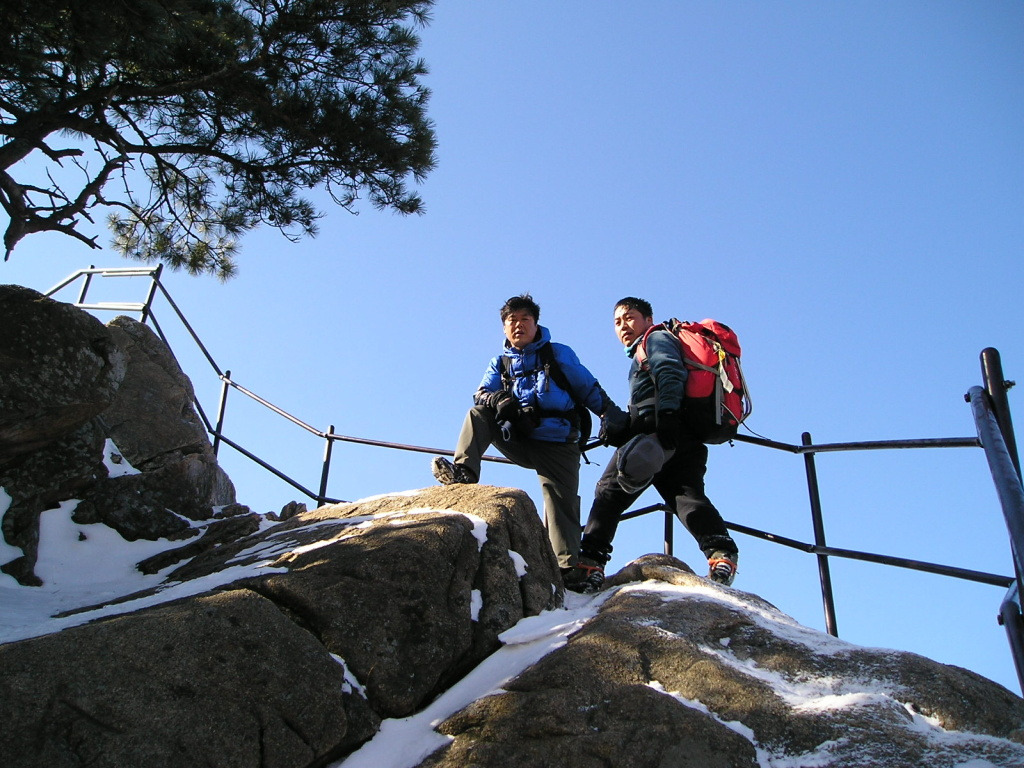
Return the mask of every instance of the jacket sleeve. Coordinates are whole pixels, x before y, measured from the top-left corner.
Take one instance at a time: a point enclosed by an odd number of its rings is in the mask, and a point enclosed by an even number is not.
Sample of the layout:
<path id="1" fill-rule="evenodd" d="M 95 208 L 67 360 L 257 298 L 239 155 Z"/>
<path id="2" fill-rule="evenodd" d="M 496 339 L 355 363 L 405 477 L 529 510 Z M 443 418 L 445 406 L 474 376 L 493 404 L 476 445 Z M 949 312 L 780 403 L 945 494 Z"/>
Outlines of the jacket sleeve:
<path id="1" fill-rule="evenodd" d="M 568 346 L 561 344 L 552 344 L 555 358 L 569 383 L 572 390 L 570 394 L 576 402 L 581 403 L 598 416 L 604 414 L 608 407 L 614 405 L 611 399 L 590 371 L 581 363 L 573 350 Z"/>
<path id="2" fill-rule="evenodd" d="M 500 357 L 496 357 L 491 360 L 480 384 L 473 397 L 475 405 L 487 404 L 484 401 L 486 396 L 503 388 L 500 365 Z"/>
<path id="3" fill-rule="evenodd" d="M 648 366 L 656 391 L 656 410 L 680 410 L 683 400 L 685 384 L 688 375 L 682 359 L 682 349 L 678 340 L 668 331 L 654 331 L 648 336 L 646 345 Z"/>

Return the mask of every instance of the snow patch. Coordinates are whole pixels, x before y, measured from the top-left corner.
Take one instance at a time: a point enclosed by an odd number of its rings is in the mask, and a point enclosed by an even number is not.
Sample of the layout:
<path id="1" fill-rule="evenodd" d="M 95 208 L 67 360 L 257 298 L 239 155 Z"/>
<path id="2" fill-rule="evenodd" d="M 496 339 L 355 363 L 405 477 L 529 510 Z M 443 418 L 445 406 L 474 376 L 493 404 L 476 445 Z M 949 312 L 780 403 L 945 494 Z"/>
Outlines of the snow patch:
<path id="1" fill-rule="evenodd" d="M 365 688 L 347 666 L 345 660 L 336 654 L 331 653 L 330 655 L 333 660 L 343 667 L 344 675 L 344 682 L 342 688 L 342 693 L 358 693 L 362 698 L 366 699 L 367 697 Z"/>
<path id="2" fill-rule="evenodd" d="M 527 574 L 527 563 L 524 557 L 519 553 L 511 549 L 507 550 L 508 554 L 514 566 L 517 576 L 521 579 Z"/>
<path id="3" fill-rule="evenodd" d="M 482 662 L 457 684 L 443 694 L 424 710 L 407 718 L 383 720 L 377 735 L 342 761 L 332 764 L 332 768 L 408 768 L 418 764 L 431 753 L 451 742 L 452 738 L 435 732 L 434 727 L 478 699 L 503 692 L 502 685 L 552 651 L 564 645 L 568 636 L 595 615 L 609 593 L 593 596 L 578 595 L 576 600 L 568 601 L 566 608 L 543 612 L 539 616 L 527 617 L 498 637 L 505 645 Z"/>
<path id="4" fill-rule="evenodd" d="M 423 493 L 424 489 L 411 490 L 378 494 L 362 498 L 350 503 L 353 504 L 359 504 L 366 503 L 388 498 L 399 497 L 413 497 Z"/>
<path id="5" fill-rule="evenodd" d="M 107 437 L 103 452 L 103 462 L 108 472 L 108 476 L 112 478 L 130 475 L 141 474 L 141 472 L 131 465 L 111 439 Z"/>
<path id="6" fill-rule="evenodd" d="M 482 518 L 468 513 L 450 510 L 443 510 L 431 508 L 415 508 L 399 514 L 411 515 L 418 514 L 461 515 L 467 518 L 471 523 L 473 527 L 473 534 L 478 543 L 478 551 L 486 543 L 487 539 L 488 524 Z"/>
<path id="7" fill-rule="evenodd" d="M 8 544 L 2 535 L 0 535 L 0 563 L 5 564 L 23 555 L 22 549 Z M 0 521 L 6 512 L 10 507 L 12 501 L 11 497 L 1 485 L 0 488 Z M 13 578 L 5 574 L 0 574 L 0 580 L 5 579 L 9 579 L 13 582 Z"/>
<path id="8" fill-rule="evenodd" d="M 801 625 L 787 615 L 766 605 L 742 599 L 741 592 L 709 586 L 689 586 L 670 584 L 654 580 L 622 586 L 623 591 L 637 591 L 657 594 L 664 600 L 698 599 L 721 603 L 740 611 L 760 626 L 784 639 L 801 645 L 820 655 L 832 655 L 852 651 L 861 647 Z"/>
<path id="9" fill-rule="evenodd" d="M 126 541 L 117 532 L 103 524 L 77 524 L 71 518 L 79 500 L 68 500 L 40 515 L 40 539 L 35 573 L 45 582 L 42 587 L 25 587 L 4 573 L 0 582 L 0 644 L 53 633 L 100 618 L 128 613 L 176 599 L 206 592 L 236 580 L 261 573 L 285 571 L 267 568 L 267 562 L 237 567 L 194 581 L 161 585 L 162 574 L 143 574 L 136 569 L 137 562 L 167 550 L 167 541 Z M 157 590 L 136 599 L 58 618 L 58 614 L 97 605 L 145 590 Z"/>

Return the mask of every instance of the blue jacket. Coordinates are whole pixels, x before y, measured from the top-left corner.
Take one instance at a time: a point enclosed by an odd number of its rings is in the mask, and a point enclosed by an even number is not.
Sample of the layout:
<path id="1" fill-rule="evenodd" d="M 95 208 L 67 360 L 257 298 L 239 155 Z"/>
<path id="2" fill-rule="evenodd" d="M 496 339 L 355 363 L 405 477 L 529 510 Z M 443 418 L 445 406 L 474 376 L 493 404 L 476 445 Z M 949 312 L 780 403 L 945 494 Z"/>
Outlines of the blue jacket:
<path id="1" fill-rule="evenodd" d="M 629 373 L 630 407 L 642 413 L 654 407 L 658 410 L 681 410 L 688 373 L 683 362 L 681 345 L 676 337 L 668 330 L 654 330 L 647 336 L 647 370 L 642 369 L 635 356 L 641 339 L 637 340 L 625 350 L 632 361 Z"/>
<path id="2" fill-rule="evenodd" d="M 577 439 L 569 418 L 577 401 L 596 414 L 603 414 L 611 401 L 594 376 L 580 362 L 573 350 L 568 346 L 550 341 L 550 332 L 544 326 L 538 326 L 539 337 L 521 350 L 514 347 L 506 340 L 502 354 L 491 360 L 474 398 L 475 403 L 479 405 L 487 394 L 503 389 L 501 357 L 509 358 L 511 364 L 509 372 L 514 376 L 512 392 L 523 408 L 532 407 L 542 416 L 529 438 L 552 442 L 569 442 Z M 575 394 L 576 399 L 545 374 L 539 354 L 540 347 L 550 343 L 556 361 Z"/>

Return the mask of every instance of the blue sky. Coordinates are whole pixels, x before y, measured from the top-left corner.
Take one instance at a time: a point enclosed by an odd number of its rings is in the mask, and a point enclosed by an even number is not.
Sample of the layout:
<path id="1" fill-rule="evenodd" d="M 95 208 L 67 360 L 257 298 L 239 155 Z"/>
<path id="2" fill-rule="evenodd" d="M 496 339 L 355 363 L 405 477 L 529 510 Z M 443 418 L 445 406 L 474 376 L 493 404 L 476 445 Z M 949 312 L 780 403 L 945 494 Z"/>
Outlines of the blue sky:
<path id="1" fill-rule="evenodd" d="M 317 239 L 291 244 L 271 231 L 253 233 L 242 242 L 239 276 L 228 283 L 171 273 L 164 281 L 220 365 L 239 382 L 313 426 L 359 437 L 451 449 L 474 389 L 502 340 L 498 308 L 509 295 L 532 291 L 555 340 L 571 345 L 614 398 L 624 404 L 627 362 L 611 331 L 612 307 L 625 294 L 648 298 L 659 317 L 718 318 L 738 330 L 755 407 L 749 426 L 762 435 L 793 444 L 808 430 L 817 442 L 972 436 L 975 428 L 962 394 L 981 381 L 977 354 L 988 345 L 1000 349 L 1007 377 L 1024 379 L 1021 251 L 1024 244 L 1024 6 L 1018 2 L 802 2 L 486 3 L 445 0 L 421 34 L 439 142 L 438 166 L 422 186 L 427 214 L 407 219 L 364 206 L 360 216 L 330 209 Z M 819 455 L 817 463 L 829 544 L 1006 574 L 1012 571 L 1006 530 L 981 449 L 934 449 Z M 995 621 L 1003 589 L 858 562 L 832 560 L 839 633 L 854 643 L 910 650 L 969 668 L 1019 690 L 1003 631 Z M 813 540 L 802 458 L 739 443 L 712 448 L 707 489 L 726 519 L 804 541 Z M 816 561 L 806 554 L 739 536 L 743 559 L 736 587 L 754 591 L 809 626 L 823 627 Z M 246 403 L 235 394 L 228 404 L 227 433 L 312 488 L 318 484 L 322 442 Z M 429 456 L 340 443 L 328 493 L 346 499 L 430 485 Z M 0 271 L 0 281 L 46 289 L 79 266 L 126 266 L 111 251 L 94 252 L 65 238 L 40 234 L 24 240 Z M 278 508 L 299 495 L 225 448 L 221 456 L 242 501 L 260 512 Z M 614 568 L 661 546 L 661 520 L 651 516 L 624 524 L 615 542 Z M 215 411 L 219 382 L 183 343 L 175 347 L 208 411 Z M 532 472 L 488 463 L 483 480 L 540 495 Z M 676 524 L 676 555 L 699 569 L 703 565 L 693 540 Z M 145 285 L 125 280 L 96 298 L 141 301 Z M 580 474 L 584 516 L 601 466 L 585 466 Z M 157 317 L 176 338 L 167 308 L 157 304 Z M 1024 424 L 1018 388 L 1009 400 Z M 601 448 L 591 457 L 602 466 L 610 452 Z"/>

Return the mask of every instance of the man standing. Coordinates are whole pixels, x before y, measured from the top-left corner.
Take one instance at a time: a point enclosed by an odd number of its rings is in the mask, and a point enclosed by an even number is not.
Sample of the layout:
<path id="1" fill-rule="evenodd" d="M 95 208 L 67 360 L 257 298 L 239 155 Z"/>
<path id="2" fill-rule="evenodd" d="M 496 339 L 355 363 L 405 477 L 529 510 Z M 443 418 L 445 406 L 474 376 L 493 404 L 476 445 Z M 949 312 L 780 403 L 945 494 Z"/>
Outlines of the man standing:
<path id="1" fill-rule="evenodd" d="M 729 586 L 737 572 L 738 550 L 719 512 L 705 494 L 704 485 L 708 452 L 699 435 L 693 433 L 682 418 L 684 390 L 687 376 L 678 339 L 667 330 L 649 330 L 654 326 L 652 306 L 644 300 L 629 296 L 617 302 L 614 312 L 614 331 L 633 361 L 629 373 L 630 403 L 628 428 L 616 429 L 609 422 L 604 429 L 605 440 L 618 448 L 597 483 L 595 497 L 582 540 L 580 564 L 593 572 L 581 591 L 592 591 L 599 587 L 612 549 L 612 542 L 620 517 L 649 485 L 653 485 L 691 534 L 709 562 L 709 579 Z M 642 365 L 635 355 L 640 344 L 646 344 L 647 359 Z"/>
<path id="2" fill-rule="evenodd" d="M 612 402 L 594 376 L 580 362 L 571 348 L 551 341 L 549 330 L 539 325 L 540 308 L 528 294 L 507 299 L 500 312 L 506 339 L 502 353 L 491 360 L 474 398 L 474 407 L 467 412 L 452 461 L 440 456 L 432 460 L 432 473 L 443 484 L 479 482 L 483 452 L 492 444 L 516 465 L 536 471 L 541 485 L 546 529 L 567 587 L 583 582 L 590 573 L 577 568 L 580 543 L 580 502 L 578 494 L 580 456 L 580 419 L 576 405 L 581 405 L 622 428 L 628 420 L 625 413 Z"/>

